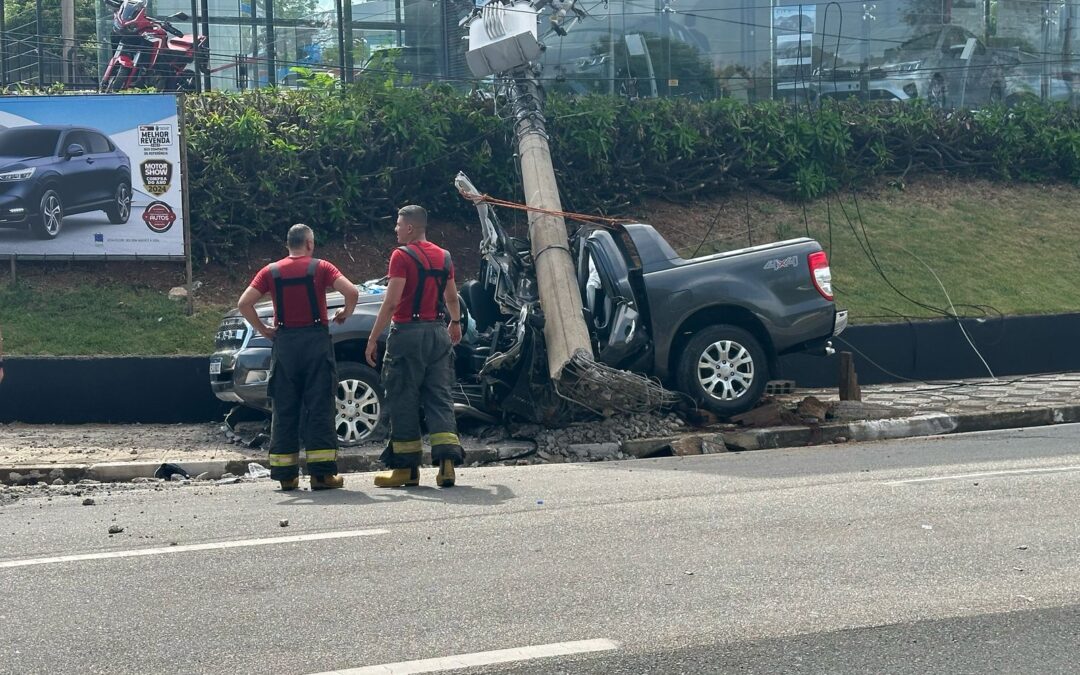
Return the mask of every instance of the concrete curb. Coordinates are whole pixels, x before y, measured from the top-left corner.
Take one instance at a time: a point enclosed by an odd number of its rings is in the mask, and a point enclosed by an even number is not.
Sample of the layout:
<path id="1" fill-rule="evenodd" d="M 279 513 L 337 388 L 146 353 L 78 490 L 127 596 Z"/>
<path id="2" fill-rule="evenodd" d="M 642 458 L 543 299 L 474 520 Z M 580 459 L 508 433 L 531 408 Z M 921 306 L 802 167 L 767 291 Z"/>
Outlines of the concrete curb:
<path id="1" fill-rule="evenodd" d="M 985 412 L 948 414 L 944 413 L 932 413 L 908 417 L 829 424 L 810 427 L 797 426 L 768 428 L 727 432 L 722 437 L 730 450 L 739 451 L 820 445 L 840 442 L 884 440 L 1031 427 L 1036 427 L 1080 422 L 1080 405 L 1059 406 Z"/>
<path id="2" fill-rule="evenodd" d="M 113 482 L 129 482 L 137 478 L 152 478 L 162 463 L 173 463 L 183 468 L 192 477 L 205 473 L 208 479 L 219 479 L 226 473 L 241 476 L 247 475 L 249 463 L 256 463 L 268 468 L 268 459 L 237 459 L 206 461 L 186 461 L 181 458 L 172 458 L 159 462 L 134 461 L 126 462 L 108 462 L 92 464 L 59 464 L 0 466 L 0 484 L 12 485 L 42 483 L 50 483 L 58 479 L 69 482 L 87 479 L 102 483 Z M 339 470 L 343 473 L 370 472 L 383 468 L 379 460 L 382 449 L 343 453 L 338 460 Z M 466 451 L 466 464 L 491 462 L 501 459 L 495 450 L 479 449 Z M 425 453 L 424 463 L 430 464 L 430 453 Z"/>
<path id="3" fill-rule="evenodd" d="M 805 426 L 790 426 L 731 431 L 720 434 L 689 433 L 701 441 L 704 455 L 726 447 L 730 452 L 821 445 L 841 442 L 885 440 L 1074 423 L 1080 423 L 1080 404 L 997 411 L 951 414 L 932 413 L 908 417 Z M 161 462 L 111 462 L 94 464 L 64 464 L 0 466 L 0 484 L 49 483 L 61 478 L 66 482 L 89 479 L 101 482 L 121 482 L 153 477 Z M 180 464 L 192 477 L 207 472 L 208 478 L 217 479 L 227 472 L 239 476 L 246 475 L 249 463 L 255 462 L 267 467 L 267 460 L 227 460 L 192 462 L 174 459 L 165 461 Z M 343 452 L 338 461 L 341 473 L 368 472 L 382 468 L 379 458 L 381 448 L 356 452 Z M 627 441 L 622 446 L 630 456 L 643 457 L 678 441 L 677 436 Z M 485 463 L 508 459 L 492 447 L 466 451 L 466 464 Z M 430 455 L 425 453 L 425 463 L 430 463 Z"/>

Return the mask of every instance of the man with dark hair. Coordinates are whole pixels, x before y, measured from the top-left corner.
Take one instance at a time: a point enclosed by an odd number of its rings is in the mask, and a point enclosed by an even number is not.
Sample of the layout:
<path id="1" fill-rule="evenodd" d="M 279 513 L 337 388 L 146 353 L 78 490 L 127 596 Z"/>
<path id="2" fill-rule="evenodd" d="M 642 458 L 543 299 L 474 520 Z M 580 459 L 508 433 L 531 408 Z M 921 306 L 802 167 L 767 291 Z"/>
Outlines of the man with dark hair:
<path id="1" fill-rule="evenodd" d="M 337 380 L 334 350 L 328 330 L 326 291 L 332 287 L 344 296 L 345 304 L 332 319 L 341 325 L 352 314 L 358 299 L 358 290 L 333 264 L 312 257 L 315 236 L 309 226 L 297 224 L 290 228 L 287 237 L 289 256 L 262 268 L 242 295 L 238 304 L 239 311 L 253 328 L 274 342 L 268 391 L 273 407 L 270 452 L 271 478 L 280 481 L 282 491 L 299 487 L 299 448 L 302 430 L 312 490 L 339 488 L 343 486 L 336 460 L 338 447 L 334 403 Z M 254 305 L 269 292 L 274 306 L 274 324 L 268 327 L 259 317 Z"/>
<path id="2" fill-rule="evenodd" d="M 390 325 L 383 362 L 382 376 L 390 422 L 390 439 L 380 459 L 392 470 L 374 478 L 377 487 L 418 486 L 422 451 L 420 412 L 422 407 L 428 431 L 433 464 L 439 468 L 435 482 L 442 488 L 455 485 L 455 467 L 463 463 L 464 455 L 457 433 L 451 391 L 454 379 L 453 348 L 461 339 L 460 309 L 452 262 L 448 252 L 426 239 L 427 213 L 421 206 L 411 205 L 399 209 L 395 230 L 400 246 L 390 255 L 389 280 L 384 299 L 367 344 L 366 359 L 375 368 L 379 336 Z"/>

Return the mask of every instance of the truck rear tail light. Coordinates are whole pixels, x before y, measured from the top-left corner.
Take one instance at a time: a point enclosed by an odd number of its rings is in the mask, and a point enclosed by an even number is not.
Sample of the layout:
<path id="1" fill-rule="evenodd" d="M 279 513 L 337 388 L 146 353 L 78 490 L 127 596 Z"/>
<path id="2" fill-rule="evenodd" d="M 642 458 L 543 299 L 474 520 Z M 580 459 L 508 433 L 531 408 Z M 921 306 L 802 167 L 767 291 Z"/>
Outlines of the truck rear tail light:
<path id="1" fill-rule="evenodd" d="M 826 252 L 819 251 L 808 255 L 808 264 L 811 274 L 811 278 L 816 289 L 824 298 L 830 301 L 834 300 L 831 283 L 831 270 Z"/>

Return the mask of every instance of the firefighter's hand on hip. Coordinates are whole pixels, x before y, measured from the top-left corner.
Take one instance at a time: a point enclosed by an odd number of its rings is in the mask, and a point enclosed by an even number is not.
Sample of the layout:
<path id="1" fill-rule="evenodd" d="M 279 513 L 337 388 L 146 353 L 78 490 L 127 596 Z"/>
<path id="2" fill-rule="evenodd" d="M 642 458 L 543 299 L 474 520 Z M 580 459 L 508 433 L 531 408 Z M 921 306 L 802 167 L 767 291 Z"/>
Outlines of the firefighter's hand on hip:
<path id="1" fill-rule="evenodd" d="M 455 321 L 448 324 L 448 329 L 452 344 L 455 345 L 459 344 L 462 338 L 462 330 L 460 322 Z"/>
<path id="2" fill-rule="evenodd" d="M 366 345 L 365 356 L 368 363 L 372 368 L 376 367 L 376 359 L 378 347 L 377 341 L 373 340 L 369 340 Z"/>
<path id="3" fill-rule="evenodd" d="M 266 325 L 265 323 L 259 322 L 255 329 L 262 335 L 268 339 L 272 340 L 275 339 L 277 331 L 277 327 L 275 326 Z"/>

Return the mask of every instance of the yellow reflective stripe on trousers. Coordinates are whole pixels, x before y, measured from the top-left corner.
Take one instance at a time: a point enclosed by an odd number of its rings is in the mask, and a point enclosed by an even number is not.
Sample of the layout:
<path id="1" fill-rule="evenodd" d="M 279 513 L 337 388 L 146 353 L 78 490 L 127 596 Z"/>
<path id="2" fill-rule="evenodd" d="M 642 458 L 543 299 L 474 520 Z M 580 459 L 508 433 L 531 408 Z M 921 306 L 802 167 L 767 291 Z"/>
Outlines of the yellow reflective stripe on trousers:
<path id="1" fill-rule="evenodd" d="M 309 463 L 316 462 L 331 462 L 336 461 L 337 449 L 320 449 L 318 450 L 310 450 L 306 451 L 307 460 Z"/>
<path id="2" fill-rule="evenodd" d="M 432 446 L 449 445 L 460 445 L 460 441 L 457 433 L 443 432 L 438 433 L 433 433 L 429 435 L 429 441 Z"/>
<path id="3" fill-rule="evenodd" d="M 299 453 L 293 453 L 291 454 L 269 454 L 270 466 L 293 466 L 299 464 Z"/>
<path id="4" fill-rule="evenodd" d="M 419 440 L 410 441 L 392 440 L 392 449 L 394 453 L 401 454 L 418 453 L 422 452 L 422 442 Z"/>

